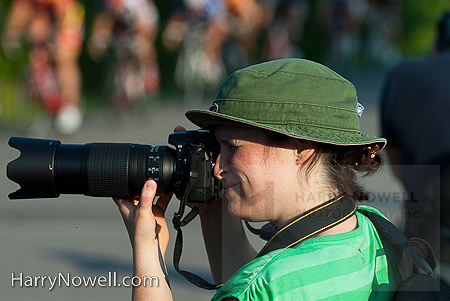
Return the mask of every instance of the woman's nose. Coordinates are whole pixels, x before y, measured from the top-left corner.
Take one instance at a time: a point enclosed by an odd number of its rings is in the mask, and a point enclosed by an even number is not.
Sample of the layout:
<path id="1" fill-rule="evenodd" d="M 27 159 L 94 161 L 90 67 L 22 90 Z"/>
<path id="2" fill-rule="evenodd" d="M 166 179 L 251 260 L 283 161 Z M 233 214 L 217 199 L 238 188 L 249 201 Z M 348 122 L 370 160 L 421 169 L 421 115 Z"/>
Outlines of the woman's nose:
<path id="1" fill-rule="evenodd" d="M 222 180 L 223 178 L 224 170 L 222 169 L 221 160 L 221 155 L 219 154 L 216 160 L 215 165 L 213 171 L 214 175 L 218 180 Z"/>

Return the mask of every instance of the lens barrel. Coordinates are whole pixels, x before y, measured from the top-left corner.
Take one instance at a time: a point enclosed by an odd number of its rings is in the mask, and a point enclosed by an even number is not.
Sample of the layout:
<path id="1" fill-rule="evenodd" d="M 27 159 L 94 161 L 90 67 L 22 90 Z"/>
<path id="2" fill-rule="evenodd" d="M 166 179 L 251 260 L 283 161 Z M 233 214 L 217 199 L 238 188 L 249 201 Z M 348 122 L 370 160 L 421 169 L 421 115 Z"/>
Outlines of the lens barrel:
<path id="1" fill-rule="evenodd" d="M 7 165 L 7 175 L 9 179 L 19 184 L 21 188 L 9 195 L 9 199 L 42 198 L 57 197 L 61 194 L 81 194 L 97 197 L 135 197 L 139 195 L 144 184 L 149 178 L 156 181 L 158 185 L 157 195 L 167 195 L 173 192 L 172 176 L 174 169 L 175 150 L 166 146 L 155 146 L 126 143 L 90 143 L 82 145 L 62 144 L 57 140 L 51 140 L 11 137 L 9 141 L 9 145 L 19 150 L 22 155 Z"/>

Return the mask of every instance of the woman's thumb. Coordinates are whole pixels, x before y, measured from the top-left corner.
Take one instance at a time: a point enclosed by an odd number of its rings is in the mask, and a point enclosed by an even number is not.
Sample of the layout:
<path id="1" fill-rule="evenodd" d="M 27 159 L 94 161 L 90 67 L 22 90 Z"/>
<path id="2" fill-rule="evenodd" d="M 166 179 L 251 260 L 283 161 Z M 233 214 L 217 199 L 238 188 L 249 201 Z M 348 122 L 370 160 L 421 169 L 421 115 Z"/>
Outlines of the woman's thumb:
<path id="1" fill-rule="evenodd" d="M 148 180 L 144 185 L 144 186 L 141 193 L 139 204 L 140 209 L 145 211 L 149 210 L 151 213 L 154 198 L 156 194 L 157 185 L 155 181 L 153 180 Z"/>

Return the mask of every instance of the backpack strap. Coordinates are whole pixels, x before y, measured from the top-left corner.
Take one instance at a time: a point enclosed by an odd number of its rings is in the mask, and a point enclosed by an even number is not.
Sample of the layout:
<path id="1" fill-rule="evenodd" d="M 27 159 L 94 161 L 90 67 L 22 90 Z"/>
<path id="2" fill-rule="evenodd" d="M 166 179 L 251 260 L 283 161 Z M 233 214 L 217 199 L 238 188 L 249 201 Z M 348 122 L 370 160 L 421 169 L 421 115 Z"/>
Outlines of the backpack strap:
<path id="1" fill-rule="evenodd" d="M 397 227 L 381 216 L 375 213 L 359 208 L 358 211 L 368 217 L 375 227 L 383 242 L 391 246 L 397 257 L 397 265 L 403 281 L 397 289 L 397 291 L 392 300 L 398 301 L 425 300 L 450 300 L 450 289 L 443 283 L 437 279 L 435 256 L 431 247 L 425 240 L 418 238 L 412 238 L 407 240 Z"/>
<path id="2" fill-rule="evenodd" d="M 413 275 L 418 273 L 421 274 L 428 274 L 437 280 L 436 262 L 433 250 L 427 241 L 419 238 L 412 238 L 400 249 L 399 256 L 399 272 L 401 273 L 403 280 L 407 279 Z M 423 260 L 418 262 L 417 256 Z M 425 261 L 426 265 L 424 263 Z"/>
<path id="3" fill-rule="evenodd" d="M 405 280 L 417 273 L 430 275 L 437 280 L 436 263 L 434 253 L 430 245 L 425 240 L 418 238 L 407 239 L 399 229 L 387 219 L 377 214 L 359 207 L 358 211 L 368 217 L 376 229 L 383 242 L 387 243 L 398 257 L 397 265 L 403 280 Z"/>

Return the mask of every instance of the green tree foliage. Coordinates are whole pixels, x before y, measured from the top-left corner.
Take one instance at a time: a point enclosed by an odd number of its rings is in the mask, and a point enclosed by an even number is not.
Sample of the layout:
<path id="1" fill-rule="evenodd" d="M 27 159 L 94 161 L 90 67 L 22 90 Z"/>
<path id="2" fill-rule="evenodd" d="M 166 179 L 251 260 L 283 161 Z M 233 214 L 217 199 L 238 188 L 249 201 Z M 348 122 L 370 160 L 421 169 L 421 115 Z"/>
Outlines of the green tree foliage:
<path id="1" fill-rule="evenodd" d="M 402 16 L 403 31 L 401 40 L 399 41 L 399 45 L 404 56 L 422 56 L 429 53 L 437 34 L 437 21 L 444 12 L 450 10 L 450 0 L 402 0 Z"/>

